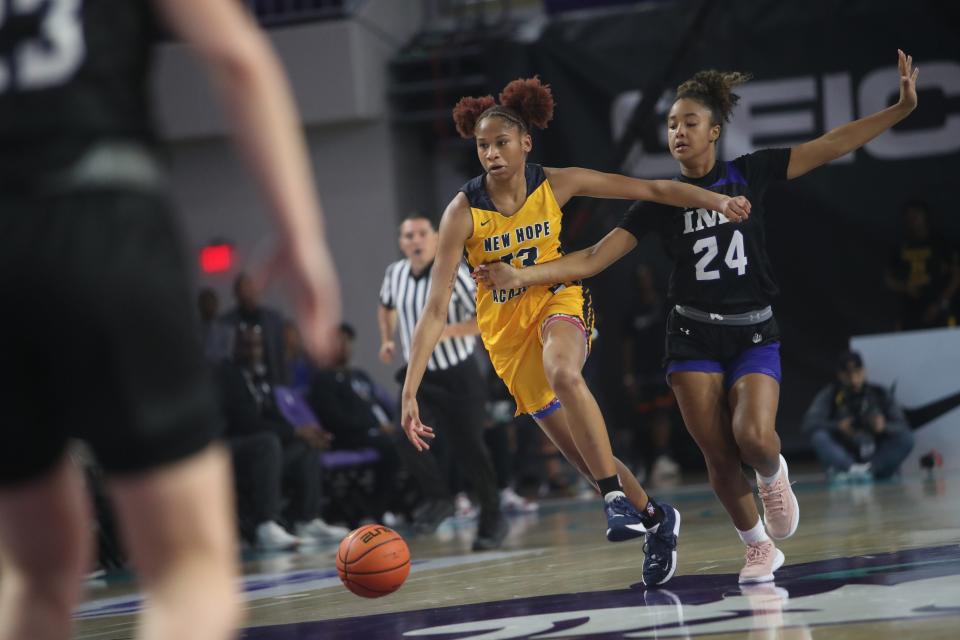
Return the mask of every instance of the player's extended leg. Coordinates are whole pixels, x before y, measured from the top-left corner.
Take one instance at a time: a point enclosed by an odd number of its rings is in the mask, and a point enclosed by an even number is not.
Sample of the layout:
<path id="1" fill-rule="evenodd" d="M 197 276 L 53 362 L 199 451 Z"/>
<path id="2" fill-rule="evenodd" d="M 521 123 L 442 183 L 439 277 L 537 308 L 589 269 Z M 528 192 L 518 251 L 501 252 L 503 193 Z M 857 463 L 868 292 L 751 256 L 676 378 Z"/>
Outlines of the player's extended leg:
<path id="1" fill-rule="evenodd" d="M 548 321 L 543 328 L 543 363 L 547 380 L 566 412 L 571 436 L 589 472 L 594 480 L 616 476 L 617 470 L 606 426 L 597 402 L 586 384 L 581 371 L 587 355 L 587 344 L 582 326 L 566 321 Z"/>
<path id="2" fill-rule="evenodd" d="M 780 452 L 780 440 L 775 430 L 780 386 L 776 379 L 763 373 L 748 373 L 735 381 L 729 392 L 729 399 L 732 410 L 732 428 L 743 462 L 756 469 L 758 489 L 764 508 L 764 520 L 768 533 L 776 539 L 784 539 L 793 535 L 799 523 L 799 506 L 790 485 L 787 464 Z"/>
<path id="3" fill-rule="evenodd" d="M 568 461 L 597 489 L 597 484 L 582 457 L 573 438 L 568 420 L 568 412 L 563 406 L 547 416 L 535 420 L 541 428 Z M 629 500 L 638 510 L 643 508 L 649 501 L 649 497 L 636 477 L 618 458 L 613 457 L 617 472 L 621 480 L 624 492 Z"/>
<path id="4" fill-rule="evenodd" d="M 139 638 L 153 640 L 169 639 L 224 640 L 231 637 L 240 617 L 237 590 L 237 549 L 228 456 L 220 445 L 211 445 L 202 451 L 181 461 L 133 476 L 121 476 L 111 479 L 109 487 L 116 506 L 123 535 L 147 598 L 146 608 L 141 618 Z"/>
<path id="5" fill-rule="evenodd" d="M 608 522 L 607 537 L 609 541 L 622 541 L 645 535 L 645 557 L 643 572 L 644 582 L 649 585 L 662 584 L 672 577 L 676 568 L 676 551 L 680 522 L 680 513 L 670 505 L 657 503 L 651 500 L 636 506 L 628 499 L 624 488 L 629 488 L 633 498 L 641 499 L 647 495 L 631 472 L 614 458 L 604 420 L 595 399 L 584 381 L 581 370 L 586 357 L 587 346 L 583 327 L 575 322 L 547 319 L 543 329 L 543 360 L 546 376 L 564 411 L 569 435 L 587 469 L 603 494 Z"/>
<path id="6" fill-rule="evenodd" d="M 723 374 L 697 371 L 676 371 L 671 374 L 670 381 L 688 430 L 698 445 L 706 461 L 711 485 L 730 517 L 742 541 L 747 545 L 745 564 L 739 575 L 739 582 L 759 582 L 772 580 L 774 571 L 782 565 L 784 557 L 768 537 L 758 512 L 751 487 L 743 473 L 741 465 L 741 454 L 731 424 L 731 417 L 723 382 Z"/>
<path id="7" fill-rule="evenodd" d="M 82 574 L 89 568 L 92 518 L 82 473 L 69 458 L 65 457 L 53 471 L 38 479 L 0 489 L 0 640 L 20 640 L 26 638 L 37 640 L 67 639 L 71 636 L 73 610 L 79 598 Z"/>
<path id="8" fill-rule="evenodd" d="M 729 515 L 735 527 L 741 531 L 749 530 L 757 523 L 759 516 L 751 487 L 743 473 L 741 465 L 741 454 L 731 428 L 727 399 L 723 384 L 723 374 L 694 371 L 678 371 L 671 374 L 670 379 L 685 425 L 704 456 L 712 488 Z"/>

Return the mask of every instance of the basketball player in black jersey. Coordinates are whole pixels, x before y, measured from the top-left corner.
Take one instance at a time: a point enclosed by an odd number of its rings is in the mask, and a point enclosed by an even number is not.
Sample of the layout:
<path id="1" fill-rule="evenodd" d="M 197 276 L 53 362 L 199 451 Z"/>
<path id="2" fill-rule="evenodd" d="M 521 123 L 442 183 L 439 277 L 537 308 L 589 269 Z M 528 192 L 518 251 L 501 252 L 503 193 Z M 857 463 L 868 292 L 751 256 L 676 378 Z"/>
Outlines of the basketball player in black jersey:
<path id="1" fill-rule="evenodd" d="M 766 535 L 779 539 L 793 535 L 799 522 L 799 507 L 789 484 L 788 470 L 775 429 L 780 383 L 779 332 L 769 304 L 778 292 L 765 248 L 763 194 L 772 181 L 795 178 L 860 147 L 901 121 L 917 106 L 916 77 L 910 56 L 899 54 L 900 98 L 894 106 L 832 130 L 818 138 L 790 149 L 765 149 L 725 162 L 718 162 L 716 143 L 738 99 L 731 89 L 749 78 L 741 73 L 700 72 L 680 86 L 667 120 L 669 149 L 682 168 L 678 180 L 732 196 L 745 194 L 754 205 L 749 220 L 736 226 L 715 211 L 683 210 L 646 202 L 633 204 L 620 225 L 594 246 L 551 262 L 517 270 L 501 262 L 476 269 L 477 278 L 495 288 L 509 288 L 568 281 L 595 275 L 635 247 L 640 236 L 651 230 L 660 234 L 675 262 L 668 293 L 675 306 L 667 320 L 666 370 L 687 427 L 704 454 L 713 488 L 729 514 L 748 550 L 739 582 L 769 582 L 785 558 Z M 761 522 L 751 488 L 741 470 L 741 462 L 755 468 L 765 515 Z"/>
<path id="2" fill-rule="evenodd" d="M 295 110 L 280 67 L 264 37 L 235 0 L 50 0 L 0 3 L 0 289 L 4 363 L 0 373 L 0 408 L 4 441 L 0 453 L 0 640 L 69 638 L 83 573 L 90 568 L 91 515 L 80 472 L 66 454 L 68 439 L 85 439 L 110 478 L 109 488 L 132 561 L 147 597 L 138 637 L 210 640 L 232 638 L 241 615 L 236 590 L 237 554 L 227 455 L 213 440 L 219 427 L 218 411 L 204 375 L 185 258 L 163 186 L 163 171 L 153 147 L 155 137 L 147 89 L 156 10 L 199 53 L 232 118 L 234 131 L 275 213 L 303 333 L 312 355 L 325 360 L 333 354 L 339 315 L 339 294 Z"/>

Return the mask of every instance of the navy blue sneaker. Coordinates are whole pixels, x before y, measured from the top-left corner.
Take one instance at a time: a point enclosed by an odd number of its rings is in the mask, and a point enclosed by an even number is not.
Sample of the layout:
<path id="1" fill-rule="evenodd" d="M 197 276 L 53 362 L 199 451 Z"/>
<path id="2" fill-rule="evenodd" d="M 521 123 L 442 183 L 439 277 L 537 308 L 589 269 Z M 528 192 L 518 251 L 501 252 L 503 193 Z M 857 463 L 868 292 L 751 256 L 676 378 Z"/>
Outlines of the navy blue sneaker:
<path id="1" fill-rule="evenodd" d="M 607 541 L 618 542 L 633 539 L 643 536 L 647 531 L 643 524 L 639 513 L 626 497 L 621 495 L 604 504 L 608 522 L 606 533 Z"/>
<path id="2" fill-rule="evenodd" d="M 645 559 L 643 565 L 643 582 L 648 586 L 655 586 L 665 583 L 673 577 L 676 568 L 678 536 L 681 519 L 679 511 L 667 503 L 657 503 L 664 513 L 664 518 L 655 531 L 647 533 L 644 547 Z"/>

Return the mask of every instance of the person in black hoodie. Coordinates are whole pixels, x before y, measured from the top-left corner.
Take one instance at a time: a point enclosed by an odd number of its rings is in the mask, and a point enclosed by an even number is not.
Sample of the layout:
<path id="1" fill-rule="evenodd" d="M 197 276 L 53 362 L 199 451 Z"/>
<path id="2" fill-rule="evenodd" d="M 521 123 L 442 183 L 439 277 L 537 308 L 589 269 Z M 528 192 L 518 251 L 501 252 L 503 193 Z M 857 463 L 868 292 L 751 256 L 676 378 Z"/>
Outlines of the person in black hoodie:
<path id="1" fill-rule="evenodd" d="M 340 351 L 332 367 L 315 371 L 308 395 L 308 402 L 324 427 L 333 435 L 332 446 L 336 450 L 374 448 L 379 456 L 375 466 L 375 503 L 369 505 L 370 515 L 379 520 L 394 501 L 397 474 L 400 468 L 400 460 L 396 438 L 397 430 L 390 415 L 396 411 L 388 397 L 364 371 L 350 366 L 355 329 L 345 322 L 340 329 Z"/>
<path id="2" fill-rule="evenodd" d="M 222 409 L 226 419 L 226 437 L 233 454 L 236 480 L 241 501 L 241 517 L 252 526 L 254 539 L 258 547 L 265 550 L 293 549 L 304 539 L 319 541 L 341 538 L 349 533 L 347 529 L 325 523 L 319 516 L 322 492 L 322 471 L 318 452 L 329 445 L 329 436 L 317 426 L 295 428 L 282 417 L 275 403 L 272 383 L 263 359 L 263 332 L 261 327 L 241 322 L 237 328 L 233 359 L 223 361 L 217 370 Z M 290 500 L 284 516 L 293 524 L 296 537 L 279 525 L 282 494 Z"/>

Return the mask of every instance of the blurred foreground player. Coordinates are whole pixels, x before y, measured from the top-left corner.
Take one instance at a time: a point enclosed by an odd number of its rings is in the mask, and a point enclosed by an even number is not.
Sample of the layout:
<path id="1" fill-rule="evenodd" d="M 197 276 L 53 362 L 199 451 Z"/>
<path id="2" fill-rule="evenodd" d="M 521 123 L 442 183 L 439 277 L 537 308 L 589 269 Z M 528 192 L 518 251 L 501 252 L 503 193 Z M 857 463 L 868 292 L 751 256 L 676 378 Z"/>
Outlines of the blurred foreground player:
<path id="1" fill-rule="evenodd" d="M 0 293 L 6 304 L 0 332 L 10 336 L 0 386 L 6 440 L 0 454 L 0 640 L 67 638 L 91 546 L 90 511 L 81 475 L 65 455 L 69 437 L 87 440 L 110 477 L 109 487 L 128 548 L 148 600 L 139 627 L 140 638 L 217 639 L 231 637 L 239 619 L 234 519 L 226 453 L 212 441 L 219 425 L 215 404 L 203 370 L 183 252 L 163 187 L 162 171 L 152 148 L 154 136 L 146 90 L 155 9 L 199 52 L 232 118 L 235 133 L 275 213 L 306 346 L 319 359 L 330 357 L 339 321 L 339 292 L 289 91 L 275 57 L 255 25 L 232 0 L 49 0 L 0 4 Z"/>

